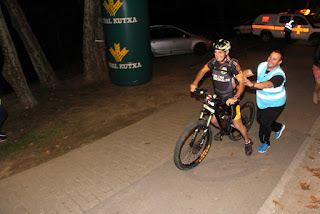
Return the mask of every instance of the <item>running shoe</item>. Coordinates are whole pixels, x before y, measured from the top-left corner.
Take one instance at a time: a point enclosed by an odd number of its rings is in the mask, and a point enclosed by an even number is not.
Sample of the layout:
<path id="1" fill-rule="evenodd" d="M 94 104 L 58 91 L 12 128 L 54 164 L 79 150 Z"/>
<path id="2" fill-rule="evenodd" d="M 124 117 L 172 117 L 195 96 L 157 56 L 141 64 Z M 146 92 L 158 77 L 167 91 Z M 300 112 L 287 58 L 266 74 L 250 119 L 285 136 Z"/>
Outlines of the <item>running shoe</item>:
<path id="1" fill-rule="evenodd" d="M 286 126 L 283 124 L 282 123 L 281 129 L 277 132 L 275 132 L 275 136 L 274 137 L 275 139 L 279 139 L 281 137 L 282 133 L 284 130 Z"/>
<path id="2" fill-rule="evenodd" d="M 270 146 L 270 145 L 266 143 L 262 143 L 257 151 L 260 153 L 265 153 Z"/>

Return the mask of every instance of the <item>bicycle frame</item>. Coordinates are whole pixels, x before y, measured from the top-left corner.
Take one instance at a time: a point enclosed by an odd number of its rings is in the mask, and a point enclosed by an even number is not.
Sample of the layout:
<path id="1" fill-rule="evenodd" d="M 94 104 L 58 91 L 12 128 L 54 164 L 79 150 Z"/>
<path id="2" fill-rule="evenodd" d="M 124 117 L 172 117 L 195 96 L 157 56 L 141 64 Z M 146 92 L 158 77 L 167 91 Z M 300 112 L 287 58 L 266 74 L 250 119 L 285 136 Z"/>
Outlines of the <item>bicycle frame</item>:
<path id="1" fill-rule="evenodd" d="M 219 125 L 221 135 L 227 135 L 231 141 L 237 141 L 243 138 L 239 130 L 236 129 L 233 123 L 231 108 L 215 95 L 211 95 L 204 89 L 196 89 L 193 94 L 197 96 L 203 101 L 203 105 L 201 111 L 199 119 L 189 124 L 178 139 L 174 151 L 174 162 L 177 167 L 182 170 L 188 170 L 195 167 L 203 161 L 211 147 L 213 133 L 210 127 L 211 119 L 215 116 Z M 249 130 L 254 119 L 254 103 L 251 101 L 247 101 L 240 106 L 241 117 L 242 123 L 248 127 L 247 130 Z M 221 136 L 219 140 L 222 140 Z"/>
<path id="2" fill-rule="evenodd" d="M 209 127 L 213 116 L 214 114 L 220 127 L 220 129 L 223 133 L 224 134 L 230 134 L 231 131 L 234 126 L 231 119 L 228 115 L 225 114 L 225 109 L 223 109 L 223 103 L 220 101 L 216 101 L 216 102 L 213 100 L 217 99 L 216 95 L 212 96 L 213 95 L 207 95 L 203 102 L 204 102 L 200 115 L 199 119 L 202 120 L 207 120 L 207 127 Z M 209 114 L 208 118 L 205 117 L 205 113 L 206 111 L 210 113 Z"/>

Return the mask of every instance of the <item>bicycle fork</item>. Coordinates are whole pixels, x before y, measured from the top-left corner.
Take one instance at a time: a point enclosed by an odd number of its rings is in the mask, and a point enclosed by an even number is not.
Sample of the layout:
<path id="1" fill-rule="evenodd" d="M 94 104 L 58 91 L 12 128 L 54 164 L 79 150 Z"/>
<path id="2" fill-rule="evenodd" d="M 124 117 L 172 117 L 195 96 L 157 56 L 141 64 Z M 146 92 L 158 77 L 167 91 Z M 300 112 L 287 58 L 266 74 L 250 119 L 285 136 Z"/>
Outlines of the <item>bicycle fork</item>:
<path id="1" fill-rule="evenodd" d="M 208 130 L 210 126 L 210 122 L 212 118 L 213 115 L 211 113 L 210 116 L 208 118 L 207 123 L 200 140 L 199 147 L 200 149 L 204 143 L 206 135 L 207 135 Z M 191 147 L 193 147 L 195 140 L 199 131 L 199 128 L 195 129 L 195 130 L 193 134 L 192 140 L 190 144 Z M 200 119 L 204 119 L 204 114 L 205 113 L 201 112 Z"/>

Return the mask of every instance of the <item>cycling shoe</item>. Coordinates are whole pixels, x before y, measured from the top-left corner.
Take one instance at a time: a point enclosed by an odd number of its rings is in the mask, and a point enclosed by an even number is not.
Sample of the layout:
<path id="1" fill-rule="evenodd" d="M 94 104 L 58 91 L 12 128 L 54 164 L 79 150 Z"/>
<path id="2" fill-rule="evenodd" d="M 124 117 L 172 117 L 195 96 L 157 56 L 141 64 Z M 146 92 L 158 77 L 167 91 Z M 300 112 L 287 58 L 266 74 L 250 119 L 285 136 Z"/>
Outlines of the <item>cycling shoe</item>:
<path id="1" fill-rule="evenodd" d="M 217 141 L 222 141 L 222 135 L 220 131 L 215 135 L 214 136 L 214 140 Z"/>
<path id="2" fill-rule="evenodd" d="M 251 155 L 253 150 L 252 151 L 252 147 L 253 143 L 251 139 L 250 138 L 249 143 L 245 143 L 245 152 L 246 156 L 250 156 Z"/>

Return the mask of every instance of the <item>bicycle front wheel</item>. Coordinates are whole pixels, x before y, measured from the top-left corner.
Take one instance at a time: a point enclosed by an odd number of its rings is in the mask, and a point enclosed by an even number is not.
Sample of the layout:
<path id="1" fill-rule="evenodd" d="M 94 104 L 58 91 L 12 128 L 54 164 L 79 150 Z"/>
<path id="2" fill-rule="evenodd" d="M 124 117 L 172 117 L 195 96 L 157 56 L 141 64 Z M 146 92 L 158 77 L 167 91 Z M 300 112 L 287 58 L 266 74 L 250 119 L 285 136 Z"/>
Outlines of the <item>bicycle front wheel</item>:
<path id="1" fill-rule="evenodd" d="M 207 121 L 203 120 L 199 120 L 192 123 L 187 127 L 178 140 L 175 147 L 174 154 L 174 162 L 177 168 L 184 170 L 188 170 L 196 166 L 201 163 L 208 153 L 211 146 L 212 140 L 212 133 L 210 127 L 206 126 Z"/>
<path id="2" fill-rule="evenodd" d="M 248 132 L 253 123 L 255 115 L 255 106 L 253 102 L 251 101 L 247 101 L 243 104 L 242 104 L 240 109 L 241 115 L 241 119 L 243 124 L 247 129 Z M 228 136 L 231 140 L 235 141 L 239 140 L 243 138 L 241 134 L 238 130 L 234 128 L 230 133 Z"/>

